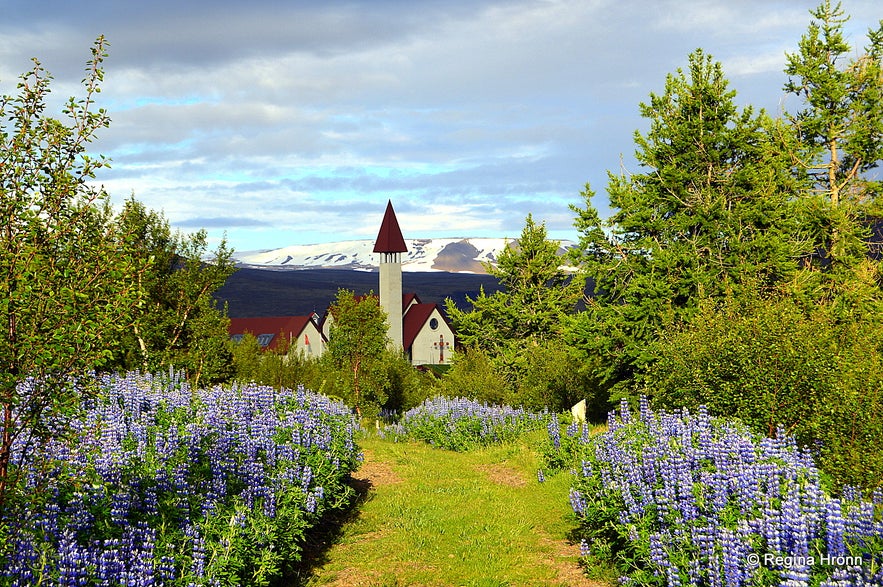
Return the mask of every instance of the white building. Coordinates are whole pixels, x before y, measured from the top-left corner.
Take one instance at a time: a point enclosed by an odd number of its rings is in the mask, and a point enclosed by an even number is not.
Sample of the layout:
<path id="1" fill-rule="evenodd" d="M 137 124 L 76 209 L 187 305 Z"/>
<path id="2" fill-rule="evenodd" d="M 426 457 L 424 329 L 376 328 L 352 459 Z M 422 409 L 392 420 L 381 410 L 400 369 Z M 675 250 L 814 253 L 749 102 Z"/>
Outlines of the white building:
<path id="1" fill-rule="evenodd" d="M 449 364 L 455 344 L 453 329 L 438 304 L 421 302 L 416 293 L 403 294 L 401 256 L 407 249 L 392 206 L 389 201 L 373 251 L 379 254 L 379 304 L 388 317 L 388 337 L 390 348 L 400 349 L 414 366 L 441 364 Z M 305 316 L 286 316 L 267 318 L 231 318 L 229 333 L 234 340 L 239 340 L 246 331 L 255 334 L 263 349 L 276 349 L 284 339 L 290 351 L 303 353 L 306 357 L 318 357 L 325 351 L 325 342 L 329 339 L 333 319 L 328 311 L 320 322 L 317 315 Z"/>
<path id="2" fill-rule="evenodd" d="M 373 250 L 379 254 L 379 304 L 388 316 L 390 347 L 401 349 L 413 365 L 449 364 L 455 341 L 451 326 L 438 304 L 421 303 L 416 294 L 403 295 L 401 254 L 408 251 L 390 200 L 387 206 Z"/>

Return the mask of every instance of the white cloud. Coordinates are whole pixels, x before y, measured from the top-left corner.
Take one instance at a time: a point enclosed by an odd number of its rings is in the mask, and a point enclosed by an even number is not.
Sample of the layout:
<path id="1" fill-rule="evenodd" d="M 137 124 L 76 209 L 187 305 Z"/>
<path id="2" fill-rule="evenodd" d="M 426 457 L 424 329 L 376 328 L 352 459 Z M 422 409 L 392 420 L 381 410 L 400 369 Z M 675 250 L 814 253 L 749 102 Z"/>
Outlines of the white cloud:
<path id="1" fill-rule="evenodd" d="M 687 55 L 699 46 L 720 60 L 741 98 L 772 109 L 782 95 L 784 51 L 794 49 L 809 20 L 810 1 L 725 0 L 624 2 L 620 0 L 418 1 L 233 2 L 229 0 L 135 3 L 88 0 L 82 2 L 11 0 L 0 28 L 0 91 L 11 92 L 10 81 L 38 54 L 56 78 L 55 93 L 60 98 L 76 91 L 91 42 L 101 32 L 112 41 L 102 101 L 114 120 L 94 147 L 114 158 L 114 168 L 101 179 L 118 199 L 134 195 L 187 227 L 202 218 L 211 225 L 236 215 L 229 228 L 238 248 L 263 248 L 262 239 L 370 238 L 376 223 L 360 216 L 382 208 L 391 196 L 414 231 L 440 236 L 446 231 L 484 230 L 487 236 L 517 236 L 527 212 L 548 221 L 550 233 L 570 230 L 569 202 L 578 203 L 580 188 L 588 180 L 602 196 L 607 170 L 632 165 L 632 132 L 646 124 L 638 115 L 638 103 L 664 87 L 665 75 L 686 64 Z M 880 16 L 876 0 L 847 0 L 844 7 L 853 13 L 852 30 L 862 32 Z"/>

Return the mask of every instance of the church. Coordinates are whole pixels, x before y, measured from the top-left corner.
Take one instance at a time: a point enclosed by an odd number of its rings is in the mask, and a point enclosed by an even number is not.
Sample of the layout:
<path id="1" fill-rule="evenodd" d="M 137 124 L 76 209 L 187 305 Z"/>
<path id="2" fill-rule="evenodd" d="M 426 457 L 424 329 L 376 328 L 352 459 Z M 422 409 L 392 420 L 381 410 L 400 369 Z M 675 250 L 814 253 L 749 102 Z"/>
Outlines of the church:
<path id="1" fill-rule="evenodd" d="M 402 254 L 407 252 L 407 246 L 390 200 L 384 214 L 373 250 L 379 257 L 379 279 L 378 290 L 379 304 L 388 317 L 388 341 L 391 348 L 400 349 L 413 366 L 449 364 L 455 341 L 453 328 L 437 303 L 422 303 L 417 293 L 403 293 Z M 324 354 L 326 342 L 331 335 L 332 318 L 327 310 L 321 319 L 316 313 L 309 316 L 288 316 L 253 318 L 231 318 L 229 332 L 232 340 L 239 340 L 247 332 L 256 336 L 263 349 L 274 349 L 286 338 L 289 351 L 316 358 Z"/>

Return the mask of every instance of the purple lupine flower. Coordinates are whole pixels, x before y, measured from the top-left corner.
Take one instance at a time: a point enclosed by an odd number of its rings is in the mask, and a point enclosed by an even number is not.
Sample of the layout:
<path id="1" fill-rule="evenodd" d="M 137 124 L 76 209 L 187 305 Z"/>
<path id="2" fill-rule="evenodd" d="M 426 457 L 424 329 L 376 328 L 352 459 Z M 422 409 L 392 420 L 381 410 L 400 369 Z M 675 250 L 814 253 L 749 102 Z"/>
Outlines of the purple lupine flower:
<path id="1" fill-rule="evenodd" d="M 845 525 L 842 514 L 842 507 L 839 499 L 833 498 L 827 502 L 825 521 L 825 528 L 827 552 L 830 555 L 836 557 L 844 556 L 846 553 L 844 541 Z"/>
<path id="2" fill-rule="evenodd" d="M 547 424 L 550 433 L 558 438 L 560 447 L 560 432 L 549 421 L 552 417 L 547 413 L 531 413 L 519 408 L 493 405 L 462 398 L 449 398 L 437 397 L 426 401 L 402 415 L 399 425 L 386 428 L 385 437 L 402 438 L 407 437 L 424 441 L 443 448 L 461 450 L 469 446 L 501 442 L 512 438 L 524 431 L 538 429 Z"/>
<path id="3" fill-rule="evenodd" d="M 571 502 L 584 489 L 604 487 L 596 499 L 613 499 L 623 506 L 617 517 L 623 539 L 650 541 L 639 548 L 648 550 L 652 571 L 669 584 L 689 583 L 714 586 L 750 585 L 755 571 L 750 555 L 770 555 L 790 562 L 772 566 L 783 585 L 801 585 L 813 582 L 824 585 L 883 584 L 883 553 L 878 551 L 883 524 L 874 514 L 883 499 L 883 491 L 876 492 L 870 501 L 854 490 L 846 490 L 838 501 L 825 494 L 809 451 L 798 447 L 794 439 L 780 432 L 775 438 L 756 438 L 734 423 L 711 419 L 704 408 L 694 417 L 684 409 L 674 413 L 654 413 L 641 401 L 639 420 L 632 419 L 626 404 L 610 415 L 607 432 L 597 438 L 580 440 L 583 462 L 571 494 Z M 818 557 L 818 544 L 824 548 L 824 557 L 859 551 L 863 553 L 863 563 L 830 571 L 830 567 L 807 567 L 810 552 Z M 669 558 L 668 553 L 684 553 L 690 565 L 678 569 Z M 648 518 L 640 508 L 641 504 L 654 507 L 656 515 Z M 832 572 L 829 578 L 817 573 Z"/>
<path id="4" fill-rule="evenodd" d="M 560 425 L 558 420 L 557 415 L 553 414 L 547 426 L 547 430 L 551 441 L 553 445 L 556 449 L 560 448 L 561 444 L 560 443 L 561 438 L 560 435 Z"/>
<path id="5" fill-rule="evenodd" d="M 570 500 L 571 506 L 573 510 L 577 515 L 581 515 L 584 513 L 586 506 L 585 500 L 580 492 L 574 489 L 571 489 L 570 494 Z"/>
<path id="6" fill-rule="evenodd" d="M 204 584 L 218 584 L 218 577 L 208 576 L 205 539 L 200 528 L 202 518 L 228 512 L 233 498 L 261 506 L 263 515 L 274 518 L 278 497 L 300 486 L 302 479 L 293 473 L 311 465 L 311 507 L 318 510 L 325 500 L 338 498 L 326 494 L 325 481 L 337 486 L 358 460 L 353 421 L 346 406 L 303 390 L 280 392 L 254 385 L 223 387 L 192 391 L 177 377 L 132 375 L 100 378 L 107 397 L 85 403 L 82 422 L 74 422 L 78 443 L 53 441 L 41 449 L 51 461 L 65 463 L 50 478 L 45 506 L 23 517 L 34 520 L 13 542 L 0 576 L 13 586 L 34 584 L 34 569 L 44 576 L 53 574 L 61 578 L 60 584 L 153 585 L 176 582 L 176 561 L 155 551 L 164 538 L 143 520 L 162 518 L 167 530 L 183 532 L 190 547 L 184 572 L 194 571 Z M 97 523 L 121 529 L 121 538 L 88 539 Z M 62 492 L 59 483 L 74 474 L 78 490 Z M 34 472 L 23 463 L 25 485 L 35 487 Z M 245 524 L 246 511 L 238 509 L 233 523 Z M 95 512 L 107 508 L 101 520 Z"/>
<path id="7" fill-rule="evenodd" d="M 589 545 L 585 540 L 581 540 L 580 544 L 579 545 L 581 556 L 585 557 L 589 555 L 591 553 L 591 549 Z"/>

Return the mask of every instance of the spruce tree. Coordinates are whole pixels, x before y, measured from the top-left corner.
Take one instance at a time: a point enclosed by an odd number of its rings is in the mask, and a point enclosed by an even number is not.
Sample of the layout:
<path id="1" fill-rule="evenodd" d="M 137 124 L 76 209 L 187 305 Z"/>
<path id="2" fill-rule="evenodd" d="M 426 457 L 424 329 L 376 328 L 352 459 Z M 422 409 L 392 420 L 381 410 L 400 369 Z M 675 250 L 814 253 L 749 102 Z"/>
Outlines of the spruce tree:
<path id="1" fill-rule="evenodd" d="M 496 354 L 504 353 L 513 346 L 523 345 L 530 341 L 547 340 L 561 336 L 564 316 L 573 313 L 583 294 L 583 280 L 562 269 L 565 260 L 559 255 L 560 242 L 548 240 L 544 223 L 536 224 L 529 213 L 519 239 L 500 253 L 496 266 L 485 263 L 486 272 L 498 279 L 503 289 L 487 296 L 482 288 L 478 297 L 467 300 L 472 306 L 471 311 L 460 310 L 449 298 L 446 304 L 446 310 L 453 324 L 459 340 L 464 346 L 481 348 Z"/>
<path id="2" fill-rule="evenodd" d="M 647 134 L 635 133 L 636 158 L 642 168 L 638 174 L 609 174 L 608 193 L 614 214 L 603 223 L 591 205 L 592 189 L 584 191 L 585 208 L 574 207 L 581 236 L 577 257 L 596 286 L 588 311 L 576 317 L 569 331 L 570 342 L 590 355 L 602 357 L 607 385 L 626 380 L 651 359 L 647 344 L 667 322 L 688 320 L 702 298 L 718 298 L 741 288 L 770 288 L 791 277 L 797 268 L 797 259 L 807 253 L 808 243 L 799 237 L 793 203 L 801 185 L 790 172 L 784 133 L 765 113 L 737 107 L 721 66 L 700 49 L 690 55 L 688 68 L 667 77 L 664 93 L 639 106 L 642 116 L 650 121 Z"/>
<path id="3" fill-rule="evenodd" d="M 852 48 L 844 36 L 843 28 L 848 19 L 839 2 L 835 5 L 826 0 L 810 13 L 814 18 L 799 43 L 799 52 L 788 54 L 785 72 L 789 78 L 784 87 L 785 91 L 798 97 L 801 102 L 797 110 L 785 115 L 798 136 L 800 149 L 795 155 L 795 163 L 812 178 L 814 190 L 823 195 L 835 207 L 848 200 L 859 201 L 875 196 L 880 190 L 880 181 L 870 181 L 866 173 L 878 167 L 883 155 L 883 20 L 877 29 L 868 31 L 869 42 L 863 53 L 851 58 Z"/>
<path id="4" fill-rule="evenodd" d="M 810 13 L 813 18 L 795 53 L 787 55 L 785 91 L 799 99 L 798 106 L 785 114 L 796 142 L 792 148 L 793 166 L 797 174 L 806 178 L 811 186 L 801 199 L 806 227 L 815 243 L 815 253 L 807 265 L 817 270 L 808 282 L 823 300 L 833 303 L 844 317 L 857 311 L 865 314 L 879 312 L 883 301 L 879 285 L 883 276 L 879 264 L 868 257 L 872 225 L 881 223 L 879 166 L 883 155 L 883 20 L 877 29 L 869 30 L 867 47 L 855 57 L 844 33 L 844 27 L 849 18 L 838 4 L 826 0 Z"/>

